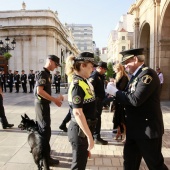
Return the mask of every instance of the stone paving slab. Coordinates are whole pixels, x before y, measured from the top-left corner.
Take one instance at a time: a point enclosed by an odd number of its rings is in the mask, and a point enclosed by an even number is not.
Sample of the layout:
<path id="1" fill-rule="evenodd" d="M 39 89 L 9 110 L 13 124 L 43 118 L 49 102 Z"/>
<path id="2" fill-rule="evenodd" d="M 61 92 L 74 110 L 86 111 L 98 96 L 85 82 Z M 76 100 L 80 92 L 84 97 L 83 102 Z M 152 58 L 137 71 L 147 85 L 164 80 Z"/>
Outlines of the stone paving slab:
<path id="1" fill-rule="evenodd" d="M 24 131 L 18 130 L 18 125 L 21 120 L 21 114 L 23 115 L 25 112 L 30 118 L 35 118 L 34 107 L 34 99 L 33 94 L 15 93 L 4 93 L 4 104 L 7 118 L 9 122 L 15 124 L 14 128 L 4 130 L 0 128 L 0 170 L 35 170 L 37 169 L 34 163 L 27 140 L 28 134 Z M 114 140 L 114 136 L 112 133 L 112 128 L 113 126 L 112 121 L 113 114 L 107 111 L 103 111 L 102 118 L 102 131 L 101 133 L 103 138 L 109 141 L 109 145 L 96 145 L 92 151 L 92 158 L 88 160 L 86 170 L 123 170 L 123 143 Z M 64 102 L 62 107 L 58 107 L 51 103 L 51 118 L 52 134 L 50 143 L 51 145 L 52 151 L 51 153 L 52 157 L 60 160 L 60 164 L 55 167 L 51 167 L 51 169 L 56 170 L 69 170 L 70 168 L 72 156 L 70 143 L 68 141 L 67 133 L 60 131 L 58 128 L 68 111 L 68 106 L 67 102 Z M 165 101 L 161 103 L 163 112 L 164 123 L 165 127 L 165 133 L 163 137 L 162 153 L 163 153 L 166 163 L 170 170 L 170 105 L 170 101 Z M 142 159 L 140 170 L 148 170 L 148 169 L 144 161 Z M 61 91 L 63 94 L 67 91 L 62 87 Z M 54 89 L 53 89 L 53 94 L 55 97 Z"/>

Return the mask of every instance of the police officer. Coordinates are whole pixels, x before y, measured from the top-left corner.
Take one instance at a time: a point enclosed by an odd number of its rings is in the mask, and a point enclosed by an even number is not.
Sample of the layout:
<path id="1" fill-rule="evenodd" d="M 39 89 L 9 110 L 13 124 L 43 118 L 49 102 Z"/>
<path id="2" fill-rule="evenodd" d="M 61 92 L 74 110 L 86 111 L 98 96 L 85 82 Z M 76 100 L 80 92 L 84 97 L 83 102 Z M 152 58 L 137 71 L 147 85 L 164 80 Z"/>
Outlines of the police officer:
<path id="1" fill-rule="evenodd" d="M 27 81 L 27 73 L 26 75 L 24 70 L 22 70 L 21 79 L 22 86 L 23 90 L 23 93 L 27 93 L 27 85 L 26 87 Z"/>
<path id="2" fill-rule="evenodd" d="M 91 75 L 89 79 L 89 80 L 92 84 L 94 88 L 96 99 L 96 112 L 97 122 L 95 130 L 93 136 L 94 136 L 95 144 L 107 145 L 108 143 L 108 141 L 102 139 L 100 134 L 101 128 L 101 117 L 103 105 L 103 103 L 102 103 L 105 97 L 105 87 L 104 81 L 105 83 L 105 77 L 104 75 L 107 69 L 107 63 L 102 61 L 98 63 L 98 67 L 96 69 Z"/>
<path id="3" fill-rule="evenodd" d="M 5 92 L 6 92 L 6 76 L 4 71 L 2 69 L 1 76 L 1 83 L 2 91 Z"/>
<path id="4" fill-rule="evenodd" d="M 18 93 L 19 92 L 19 88 L 20 78 L 20 74 L 19 76 L 18 71 L 15 71 L 14 78 L 14 80 L 16 91 L 15 93 Z"/>
<path id="5" fill-rule="evenodd" d="M 7 81 L 9 88 L 10 91 L 8 92 L 12 93 L 13 89 L 13 80 L 14 76 L 11 70 L 10 69 L 7 75 Z"/>
<path id="6" fill-rule="evenodd" d="M 35 73 L 34 75 L 33 70 L 30 70 L 30 72 L 28 76 L 29 83 L 30 87 L 30 92 L 28 93 L 32 93 L 34 88 L 35 80 Z"/>
<path id="7" fill-rule="evenodd" d="M 61 76 L 59 71 L 56 71 L 56 74 L 54 76 L 54 82 L 56 90 L 56 93 L 60 93 L 60 86 Z"/>
<path id="8" fill-rule="evenodd" d="M 10 128 L 14 126 L 14 124 L 9 124 L 5 115 L 5 112 L 3 104 L 3 96 L 1 82 L 1 77 L 0 80 L 0 123 L 1 121 L 2 127 L 3 129 Z"/>
<path id="9" fill-rule="evenodd" d="M 68 136 L 70 144 L 71 142 L 72 148 L 72 152 L 73 156 L 72 161 L 71 170 L 75 169 L 80 170 L 85 170 L 88 156 L 89 153 L 90 155 L 90 150 L 94 147 L 94 143 L 92 135 L 94 126 L 95 126 L 96 121 L 95 120 L 95 96 L 93 87 L 89 81 L 87 79 L 90 75 L 93 70 L 94 61 L 94 57 L 93 53 L 85 52 L 82 53 L 76 57 L 72 56 L 68 56 L 66 63 L 66 75 L 70 75 L 74 73 L 73 80 L 70 85 L 68 93 L 68 99 L 70 107 L 71 117 L 71 121 L 69 125 L 68 132 Z"/>
<path id="10" fill-rule="evenodd" d="M 44 142 L 44 150 L 45 148 L 43 155 L 47 156 L 47 160 L 49 160 L 49 163 L 50 165 L 59 163 L 59 161 L 51 158 L 50 156 L 50 152 L 51 150 L 50 146 L 51 128 L 50 108 L 50 103 L 53 102 L 58 106 L 60 107 L 62 103 L 63 97 L 61 94 L 59 97 L 55 98 L 51 96 L 51 86 L 50 71 L 52 71 L 59 66 L 60 66 L 58 57 L 54 55 L 49 55 L 46 61 L 46 63 L 42 71 L 39 72 L 36 76 L 36 83 L 34 91 L 35 99 L 35 105 L 36 119 L 40 128 L 40 134 L 43 138 Z"/>
<path id="11" fill-rule="evenodd" d="M 117 90 L 115 86 L 112 86 L 112 94 L 116 97 L 116 101 L 120 103 L 125 105 L 125 114 L 127 131 L 126 132 L 126 142 L 124 146 L 124 170 L 138 170 L 140 165 L 141 160 L 142 156 L 147 165 L 149 170 L 169 170 L 164 163 L 164 159 L 161 152 L 162 142 L 162 136 L 164 132 L 163 120 L 162 115 L 160 104 L 160 82 L 158 77 L 156 73 L 153 69 L 149 68 L 144 65 L 145 56 L 143 54 L 143 49 L 141 48 L 139 49 L 133 49 L 121 52 L 122 56 L 123 54 L 122 63 L 124 64 L 125 68 L 132 76 L 125 92 Z"/>

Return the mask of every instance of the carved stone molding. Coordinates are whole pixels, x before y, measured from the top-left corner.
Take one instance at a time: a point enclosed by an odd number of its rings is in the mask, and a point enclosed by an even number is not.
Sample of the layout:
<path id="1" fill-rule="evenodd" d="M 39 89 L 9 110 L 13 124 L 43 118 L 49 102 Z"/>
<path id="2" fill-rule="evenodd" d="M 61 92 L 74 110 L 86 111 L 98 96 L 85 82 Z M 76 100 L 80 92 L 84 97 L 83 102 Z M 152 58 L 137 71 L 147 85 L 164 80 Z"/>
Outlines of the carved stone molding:
<path id="1" fill-rule="evenodd" d="M 135 18 L 135 19 L 134 23 L 135 27 L 139 27 L 140 21 L 139 23 L 139 18 Z"/>

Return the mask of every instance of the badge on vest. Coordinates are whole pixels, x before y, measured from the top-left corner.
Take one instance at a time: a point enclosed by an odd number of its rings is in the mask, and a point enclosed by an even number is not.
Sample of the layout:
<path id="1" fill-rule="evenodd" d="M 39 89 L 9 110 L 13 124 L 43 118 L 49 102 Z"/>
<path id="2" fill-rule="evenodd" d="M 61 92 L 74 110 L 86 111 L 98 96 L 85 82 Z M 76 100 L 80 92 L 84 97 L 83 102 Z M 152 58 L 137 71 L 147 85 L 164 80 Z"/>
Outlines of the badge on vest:
<path id="1" fill-rule="evenodd" d="M 136 91 L 136 87 L 138 80 L 136 77 L 131 84 L 130 87 L 130 92 L 132 93 Z"/>

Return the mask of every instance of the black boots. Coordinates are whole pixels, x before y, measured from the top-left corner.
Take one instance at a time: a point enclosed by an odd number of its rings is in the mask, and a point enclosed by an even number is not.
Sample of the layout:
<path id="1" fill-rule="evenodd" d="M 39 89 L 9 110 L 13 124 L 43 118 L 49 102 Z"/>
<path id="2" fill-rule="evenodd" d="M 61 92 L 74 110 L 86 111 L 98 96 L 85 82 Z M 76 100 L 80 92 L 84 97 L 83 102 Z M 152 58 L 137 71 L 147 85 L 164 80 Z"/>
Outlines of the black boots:
<path id="1" fill-rule="evenodd" d="M 62 131 L 67 132 L 67 129 L 66 124 L 62 123 L 59 127 L 59 129 L 64 130 Z"/>
<path id="2" fill-rule="evenodd" d="M 3 129 L 10 128 L 14 126 L 14 124 L 8 124 L 10 123 L 3 125 L 2 124 Z"/>
<path id="3" fill-rule="evenodd" d="M 14 126 L 14 124 L 9 124 L 6 118 L 6 116 L 2 118 L 0 118 L 0 122 L 2 123 L 2 127 L 3 129 L 10 128 Z"/>

